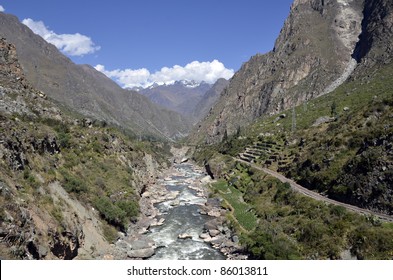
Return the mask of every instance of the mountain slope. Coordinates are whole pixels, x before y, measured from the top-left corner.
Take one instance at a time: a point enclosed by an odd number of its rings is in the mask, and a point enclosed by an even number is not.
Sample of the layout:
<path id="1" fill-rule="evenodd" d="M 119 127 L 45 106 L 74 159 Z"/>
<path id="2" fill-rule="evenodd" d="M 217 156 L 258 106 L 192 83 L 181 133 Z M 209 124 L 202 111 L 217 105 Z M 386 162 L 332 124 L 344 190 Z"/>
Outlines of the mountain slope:
<path id="1" fill-rule="evenodd" d="M 218 100 L 221 93 L 224 89 L 229 83 L 229 81 L 225 79 L 221 78 L 221 79 L 217 80 L 215 84 L 206 92 L 197 104 L 196 104 L 192 114 L 196 120 L 200 120 L 204 118 L 209 112 L 210 109 L 215 105 Z"/>
<path id="2" fill-rule="evenodd" d="M 114 82 L 88 65 L 76 65 L 69 59 L 59 52 L 56 48 L 34 33 L 14 16 L 0 13 L 0 35 L 15 45 L 18 52 L 20 62 L 26 74 L 26 79 L 30 81 L 34 87 L 40 90 L 61 104 L 89 117 L 118 125 L 131 130 L 136 134 L 149 135 L 162 138 L 182 136 L 188 132 L 189 126 L 188 122 L 180 115 L 152 104 L 148 99 L 134 92 L 123 90 Z"/>
<path id="3" fill-rule="evenodd" d="M 358 37 L 362 30 L 363 1 L 342 0 L 338 1 L 310 0 L 296 0 L 293 4 L 289 15 L 272 51 L 263 55 L 258 54 L 245 63 L 232 79 L 215 107 L 201 124 L 191 138 L 195 141 L 203 141 L 210 143 L 220 141 L 226 135 L 234 134 L 241 127 L 249 124 L 262 115 L 276 113 L 331 91 L 349 76 L 356 64 L 352 57 Z M 200 137 L 207 134 L 204 140 Z"/>
<path id="4" fill-rule="evenodd" d="M 177 112 L 185 116 L 191 117 L 195 106 L 201 99 L 206 92 L 211 88 L 211 85 L 204 83 L 198 84 L 190 82 L 184 81 L 178 81 L 173 84 L 165 85 L 159 85 L 155 86 L 145 89 L 140 90 L 139 93 L 145 96 L 149 97 L 149 99 L 155 103 L 160 105 L 166 108 Z"/>
<path id="5" fill-rule="evenodd" d="M 132 140 L 113 127 L 105 127 L 76 119 L 56 105 L 44 94 L 29 84 L 18 61 L 15 46 L 0 38 L 0 209 L 0 259 L 62 259 L 111 258 L 126 259 L 127 250 L 110 245 L 118 238 L 118 230 L 124 230 L 127 226 L 139 213 L 138 201 L 144 185 L 154 180 L 160 167 L 167 164 L 165 157 L 169 154 L 164 145 Z"/>
<path id="6" fill-rule="evenodd" d="M 376 64 L 365 72 L 361 78 L 348 80 L 334 91 L 296 107 L 271 116 L 263 116 L 251 125 L 243 128 L 239 133 L 225 138 L 221 143 L 207 146 L 201 145 L 196 147 L 195 159 L 206 164 L 216 179 L 225 179 L 213 187 L 213 193 L 217 193 L 229 202 L 239 216 L 232 224 L 243 224 L 249 222 L 238 207 L 239 203 L 247 202 L 249 207 L 259 220 L 259 226 L 251 232 L 242 235 L 242 241 L 253 258 L 279 259 L 298 258 L 323 258 L 392 259 L 393 239 L 392 222 L 385 223 L 373 215 L 357 215 L 347 212 L 344 208 L 321 203 L 294 192 L 287 186 L 269 176 L 272 172 L 260 172 L 261 169 L 275 170 L 311 190 L 331 199 L 382 214 L 392 220 L 393 210 L 393 60 L 380 65 Z M 236 163 L 233 156 L 253 163 L 249 165 Z M 242 195 L 240 199 L 232 194 L 240 191 Z"/>

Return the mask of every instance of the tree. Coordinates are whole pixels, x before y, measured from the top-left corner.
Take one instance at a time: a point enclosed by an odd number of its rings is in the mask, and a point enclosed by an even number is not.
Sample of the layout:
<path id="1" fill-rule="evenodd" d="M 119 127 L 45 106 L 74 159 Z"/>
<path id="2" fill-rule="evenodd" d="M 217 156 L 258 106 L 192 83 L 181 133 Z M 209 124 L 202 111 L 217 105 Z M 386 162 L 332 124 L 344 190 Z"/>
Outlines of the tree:
<path id="1" fill-rule="evenodd" d="M 297 126 L 296 121 L 296 114 L 295 107 L 293 107 L 292 110 L 292 131 L 293 133 L 296 129 L 296 124 Z"/>
<path id="2" fill-rule="evenodd" d="M 332 117 L 336 117 L 337 115 L 337 106 L 335 101 L 333 101 L 333 103 L 331 105 L 331 115 Z"/>

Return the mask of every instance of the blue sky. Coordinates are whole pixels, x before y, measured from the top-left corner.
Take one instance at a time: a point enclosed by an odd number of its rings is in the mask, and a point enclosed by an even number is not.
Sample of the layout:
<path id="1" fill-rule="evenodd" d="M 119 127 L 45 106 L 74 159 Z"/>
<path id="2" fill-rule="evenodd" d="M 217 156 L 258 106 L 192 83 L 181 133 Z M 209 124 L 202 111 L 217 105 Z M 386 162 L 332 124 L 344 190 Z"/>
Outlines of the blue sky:
<path id="1" fill-rule="evenodd" d="M 212 80 L 221 75 L 228 77 L 253 55 L 271 50 L 289 11 L 292 0 L 277 0 L 273 1 L 257 0 L 152 0 L 124 1 L 42 0 L 35 1 L 27 0 L 0 0 L 0 4 L 6 12 L 16 15 L 20 20 L 31 19 L 25 23 L 41 35 L 63 50 L 74 62 L 90 64 L 105 73 L 124 86 L 147 85 L 157 79 L 167 80 L 194 77 L 208 77 Z"/>

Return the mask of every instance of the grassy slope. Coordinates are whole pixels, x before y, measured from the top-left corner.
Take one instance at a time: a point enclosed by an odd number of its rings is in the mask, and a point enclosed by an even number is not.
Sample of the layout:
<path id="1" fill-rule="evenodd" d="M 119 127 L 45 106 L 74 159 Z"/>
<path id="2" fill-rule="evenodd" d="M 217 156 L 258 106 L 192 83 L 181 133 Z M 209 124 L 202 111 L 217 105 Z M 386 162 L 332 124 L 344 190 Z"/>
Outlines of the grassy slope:
<path id="1" fill-rule="evenodd" d="M 350 212 L 342 207 L 330 205 L 312 199 L 292 191 L 289 186 L 262 172 L 248 167 L 242 164 L 233 162 L 231 166 L 227 165 L 225 173 L 226 180 L 221 180 L 217 183 L 212 185 L 213 193 L 225 199 L 223 206 L 231 210 L 228 217 L 234 230 L 241 236 L 241 241 L 252 259 L 342 259 L 344 251 L 350 252 L 351 256 L 361 259 L 391 259 L 393 255 L 393 228 L 391 223 L 383 223 L 371 216 L 367 217 Z"/>

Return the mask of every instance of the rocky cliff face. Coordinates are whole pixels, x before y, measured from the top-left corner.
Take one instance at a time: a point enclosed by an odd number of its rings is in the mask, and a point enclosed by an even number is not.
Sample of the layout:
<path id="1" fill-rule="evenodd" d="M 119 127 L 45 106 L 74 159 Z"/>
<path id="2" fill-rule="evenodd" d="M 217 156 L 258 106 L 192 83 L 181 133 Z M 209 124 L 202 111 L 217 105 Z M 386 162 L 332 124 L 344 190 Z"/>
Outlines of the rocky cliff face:
<path id="1" fill-rule="evenodd" d="M 274 114 L 326 93 L 334 89 L 341 83 L 346 80 L 356 66 L 353 55 L 358 38 L 362 31 L 362 22 L 364 5 L 363 1 L 339 0 L 296 0 L 291 7 L 290 13 L 284 25 L 272 51 L 263 55 L 258 54 L 245 63 L 231 80 L 229 85 L 222 95 L 217 105 L 195 131 L 194 140 L 205 131 L 207 135 L 205 139 L 198 139 L 210 143 L 220 141 L 225 134 L 231 135 L 236 132 L 238 128 L 250 124 L 257 118 L 266 114 Z"/>
<path id="2" fill-rule="evenodd" d="M 215 84 L 207 91 L 196 105 L 192 113 L 193 116 L 197 121 L 203 119 L 209 112 L 214 105 L 215 105 L 219 98 L 221 93 L 229 83 L 229 81 L 225 79 L 221 78 L 221 79 L 217 80 Z"/>
<path id="3" fill-rule="evenodd" d="M 392 45 L 393 39 L 393 2 L 388 0 L 366 0 L 363 13 L 364 15 L 364 19 L 362 23 L 362 32 L 355 50 L 354 56 L 358 61 L 360 63 L 355 76 L 359 78 L 368 69 L 378 65 L 390 63 L 393 55 L 393 49 Z"/>
<path id="4" fill-rule="evenodd" d="M 2 13 L 0 13 L 0 37 L 4 37 L 11 43 L 15 45 L 18 52 L 19 60 L 27 79 L 36 89 L 40 90 L 56 101 L 84 115 L 94 119 L 118 125 L 131 130 L 140 135 L 146 135 L 164 138 L 176 138 L 189 132 L 189 122 L 180 115 L 155 105 L 147 98 L 140 95 L 135 92 L 123 90 L 113 81 L 91 67 L 86 65 L 76 65 L 56 49 L 53 45 L 49 44 L 42 38 L 34 33 L 26 26 L 19 22 L 16 17 Z"/>
<path id="5" fill-rule="evenodd" d="M 15 47 L 7 42 L 4 38 L 0 38 L 0 81 L 2 85 L 8 85 L 9 87 L 13 87 L 16 85 L 20 85 L 21 81 L 25 80 L 24 74 L 22 69 L 17 58 L 16 51 Z"/>
<path id="6" fill-rule="evenodd" d="M 0 108 L 0 113 L 10 115 L 14 113 L 23 114 L 31 116 L 36 116 L 38 114 L 44 117 L 51 117 L 61 121 L 62 117 L 62 114 L 60 110 L 49 101 L 47 100 L 47 96 L 42 92 L 33 88 L 27 80 L 22 67 L 19 62 L 15 46 L 7 42 L 4 38 L 0 38 Z"/>

